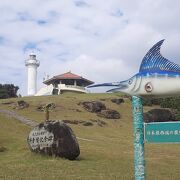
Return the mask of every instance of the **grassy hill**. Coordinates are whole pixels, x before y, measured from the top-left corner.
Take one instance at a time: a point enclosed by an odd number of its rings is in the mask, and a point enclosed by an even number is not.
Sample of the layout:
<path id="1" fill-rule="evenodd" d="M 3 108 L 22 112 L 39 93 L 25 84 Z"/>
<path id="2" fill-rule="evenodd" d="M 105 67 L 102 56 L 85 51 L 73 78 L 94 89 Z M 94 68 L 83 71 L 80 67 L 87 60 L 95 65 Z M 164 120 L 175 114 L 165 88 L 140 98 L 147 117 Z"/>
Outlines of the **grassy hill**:
<path id="1" fill-rule="evenodd" d="M 44 156 L 30 152 L 27 146 L 26 139 L 31 128 L 23 124 L 12 118 L 0 114 L 0 179 L 10 179 L 14 180 L 25 179 L 50 180 L 48 179 L 77 180 L 90 180 L 95 179 L 99 180 L 103 179 L 112 180 L 116 179 L 129 180 L 133 179 L 133 133 L 132 126 L 131 103 L 127 98 L 124 104 L 118 105 L 111 102 L 111 99 L 120 97 L 120 94 L 80 94 L 76 95 L 70 94 L 65 94 L 67 95 L 40 97 L 24 97 L 24 98 L 0 100 L 0 109 L 7 109 L 15 111 L 18 114 L 41 123 L 44 119 L 44 113 L 37 111 L 37 106 L 51 102 L 56 103 L 56 108 L 50 114 L 50 119 L 57 120 L 67 119 L 70 120 L 82 120 L 86 121 L 95 120 L 101 120 L 107 123 L 103 127 L 99 127 L 95 122 L 93 126 L 83 126 L 82 124 L 74 125 L 70 125 L 77 137 L 83 138 L 78 140 L 80 147 L 81 153 L 79 157 L 76 161 L 71 161 L 59 158 Z M 180 152 L 180 145 L 166 144 L 159 145 L 155 144 L 146 144 L 145 149 L 146 169 L 147 179 L 154 180 L 179 180 Z M 85 111 L 78 103 L 85 101 L 91 101 L 96 100 L 103 102 L 108 108 L 119 111 L 121 115 L 121 119 L 116 120 L 106 119 L 97 116 L 96 114 Z M 13 103 L 19 100 L 23 100 L 31 104 L 28 108 L 21 110 L 17 110 L 13 109 Z M 84 139 L 88 139 L 92 141 L 82 140 Z"/>

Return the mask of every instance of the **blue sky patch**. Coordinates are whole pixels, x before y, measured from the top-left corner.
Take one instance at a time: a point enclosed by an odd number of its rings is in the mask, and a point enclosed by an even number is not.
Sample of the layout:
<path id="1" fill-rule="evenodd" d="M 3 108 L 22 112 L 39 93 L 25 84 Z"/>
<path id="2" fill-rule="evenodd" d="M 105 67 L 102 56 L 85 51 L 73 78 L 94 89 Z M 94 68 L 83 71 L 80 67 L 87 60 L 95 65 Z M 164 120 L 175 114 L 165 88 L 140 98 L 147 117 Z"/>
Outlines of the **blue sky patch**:
<path id="1" fill-rule="evenodd" d="M 56 57 L 57 60 L 66 61 L 69 57 L 70 59 L 71 54 L 68 52 L 63 52 L 56 55 Z"/>
<path id="2" fill-rule="evenodd" d="M 13 71 L 12 76 L 21 76 L 22 74 L 22 73 L 18 71 L 19 72 L 14 72 Z"/>
<path id="3" fill-rule="evenodd" d="M 23 50 L 25 52 L 29 50 L 32 50 L 37 49 L 37 43 L 33 42 L 28 42 L 24 45 Z"/>
<path id="4" fill-rule="evenodd" d="M 53 11 L 49 11 L 48 14 L 50 18 L 52 18 L 57 17 L 59 13 L 55 11 L 51 10 Z"/>
<path id="5" fill-rule="evenodd" d="M 2 36 L 0 36 L 0 45 L 3 45 L 6 41 L 6 39 Z"/>
<path id="6" fill-rule="evenodd" d="M 45 25 L 49 23 L 53 18 L 57 17 L 58 13 L 54 11 L 49 11 L 47 15 L 47 18 L 41 18 L 37 19 L 39 18 L 34 18 L 27 12 L 19 12 L 17 13 L 18 19 L 18 20 L 23 21 L 31 21 L 37 23 L 39 25 Z"/>
<path id="7" fill-rule="evenodd" d="M 27 12 L 18 12 L 17 15 L 19 20 L 22 21 L 27 21 L 32 20 L 32 19 L 29 13 Z"/>
<path id="8" fill-rule="evenodd" d="M 37 20 L 37 24 L 42 25 L 44 25 L 48 23 L 48 21 L 47 20 L 39 19 L 41 20 Z"/>
<path id="9" fill-rule="evenodd" d="M 118 17 L 122 17 L 124 15 L 122 11 L 119 9 L 114 10 L 111 14 L 113 16 Z"/>
<path id="10" fill-rule="evenodd" d="M 74 2 L 77 7 L 88 7 L 89 6 L 85 1 L 79 0 L 77 0 Z"/>

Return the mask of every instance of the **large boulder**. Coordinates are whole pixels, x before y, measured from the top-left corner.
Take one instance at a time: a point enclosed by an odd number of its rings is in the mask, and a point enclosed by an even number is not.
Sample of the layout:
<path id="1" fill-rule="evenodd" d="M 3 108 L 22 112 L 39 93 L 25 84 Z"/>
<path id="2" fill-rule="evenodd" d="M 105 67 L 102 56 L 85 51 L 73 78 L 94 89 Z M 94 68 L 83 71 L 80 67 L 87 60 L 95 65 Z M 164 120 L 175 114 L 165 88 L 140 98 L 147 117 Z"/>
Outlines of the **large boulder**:
<path id="1" fill-rule="evenodd" d="M 57 156 L 65 158 L 72 160 L 76 159 L 79 156 L 80 152 L 79 145 L 75 135 L 70 127 L 63 122 L 59 121 L 46 121 L 48 122 L 41 123 L 35 127 L 34 128 L 29 134 L 28 138 L 27 139 L 28 144 L 31 151 L 44 154 Z"/>
<path id="2" fill-rule="evenodd" d="M 100 112 L 101 110 L 105 110 L 106 108 L 105 104 L 101 103 L 103 102 L 95 101 L 86 101 L 81 103 L 86 110 L 90 112 Z"/>
<path id="3" fill-rule="evenodd" d="M 162 122 L 171 121 L 175 121 L 175 119 L 176 121 L 175 116 L 170 110 L 166 109 L 153 109 L 145 113 L 144 114 L 144 122 L 148 123 L 149 122 Z"/>
<path id="4" fill-rule="evenodd" d="M 105 110 L 101 110 L 103 111 L 97 113 L 98 116 L 109 119 L 120 119 L 120 115 L 118 111 L 109 109 Z"/>

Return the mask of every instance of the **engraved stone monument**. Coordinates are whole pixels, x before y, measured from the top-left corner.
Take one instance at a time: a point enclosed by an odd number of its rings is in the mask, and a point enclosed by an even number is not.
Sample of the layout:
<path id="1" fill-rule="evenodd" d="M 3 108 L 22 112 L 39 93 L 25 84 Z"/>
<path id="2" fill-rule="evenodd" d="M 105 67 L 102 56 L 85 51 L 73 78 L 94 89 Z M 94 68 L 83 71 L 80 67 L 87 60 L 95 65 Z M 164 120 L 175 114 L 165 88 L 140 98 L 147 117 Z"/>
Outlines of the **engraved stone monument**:
<path id="1" fill-rule="evenodd" d="M 27 139 L 28 144 L 31 151 L 44 154 L 57 156 L 66 158 L 72 160 L 76 159 L 79 156 L 80 152 L 79 145 L 75 135 L 70 127 L 64 123 L 60 121 L 47 121 L 43 123 L 41 123 L 32 129 Z"/>

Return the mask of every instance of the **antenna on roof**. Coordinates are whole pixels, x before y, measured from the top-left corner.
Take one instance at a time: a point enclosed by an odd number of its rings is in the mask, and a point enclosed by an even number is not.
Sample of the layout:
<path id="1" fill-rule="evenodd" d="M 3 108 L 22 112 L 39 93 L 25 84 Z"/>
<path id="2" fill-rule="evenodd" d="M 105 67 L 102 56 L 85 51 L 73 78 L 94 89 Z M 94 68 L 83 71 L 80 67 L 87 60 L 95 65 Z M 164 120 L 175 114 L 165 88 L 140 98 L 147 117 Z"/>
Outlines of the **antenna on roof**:
<path id="1" fill-rule="evenodd" d="M 48 75 L 45 71 L 44 74 L 43 81 L 44 81 L 48 80 L 50 75 Z"/>

